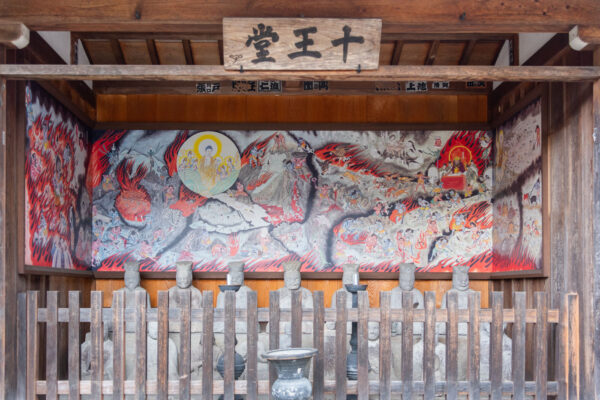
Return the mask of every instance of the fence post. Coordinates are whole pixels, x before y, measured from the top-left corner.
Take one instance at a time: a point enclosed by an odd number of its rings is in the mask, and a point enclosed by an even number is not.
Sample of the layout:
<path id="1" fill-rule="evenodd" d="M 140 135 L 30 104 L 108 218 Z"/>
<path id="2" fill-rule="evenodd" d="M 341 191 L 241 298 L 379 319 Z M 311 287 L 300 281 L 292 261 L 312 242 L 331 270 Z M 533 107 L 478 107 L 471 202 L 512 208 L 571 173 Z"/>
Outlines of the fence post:
<path id="1" fill-rule="evenodd" d="M 424 333 L 423 368 L 424 390 L 424 400 L 433 400 L 436 392 L 435 364 L 436 328 L 436 296 L 435 292 L 427 291 L 424 297 L 425 304 L 424 305 L 425 312 Z"/>
<path id="2" fill-rule="evenodd" d="M 191 378 L 191 321 L 190 323 L 191 293 L 189 290 L 181 291 L 179 292 L 180 318 L 180 330 L 179 369 L 179 398 L 190 400 Z"/>
<path id="3" fill-rule="evenodd" d="M 525 292 L 513 292 L 513 299 L 514 320 L 512 334 L 512 363 L 513 399 L 519 400 L 523 400 L 525 396 L 525 367 L 526 357 L 525 353 L 526 309 L 526 296 Z"/>
<path id="4" fill-rule="evenodd" d="M 573 293 L 567 294 L 568 312 L 569 317 L 568 320 L 568 372 L 568 393 L 569 399 L 579 399 L 580 389 L 579 373 L 580 357 L 579 314 L 579 302 L 578 295 Z"/>
<path id="5" fill-rule="evenodd" d="M 258 320 L 257 297 L 257 292 L 253 291 L 249 291 L 247 294 L 247 361 L 246 369 L 247 391 L 246 400 L 258 400 L 258 379 L 257 374 L 258 350 L 257 346 L 258 338 Z"/>
<path id="6" fill-rule="evenodd" d="M 203 303 L 202 307 L 203 317 L 203 355 L 202 378 L 202 399 L 212 399 L 213 393 L 213 318 L 214 314 L 213 301 L 213 291 L 205 291 L 203 295 Z"/>
<path id="7" fill-rule="evenodd" d="M 471 292 L 469 295 L 469 320 L 468 343 L 468 352 L 467 356 L 468 364 L 469 396 L 469 400 L 479 400 L 480 396 L 480 311 L 481 300 L 479 292 Z"/>
<path id="8" fill-rule="evenodd" d="M 113 399 L 124 399 L 125 364 L 125 330 L 124 325 L 125 295 L 125 291 L 114 291 L 113 296 L 112 306 L 113 318 Z"/>
<path id="9" fill-rule="evenodd" d="M 407 291 L 402 291 L 402 356 L 401 360 L 402 370 L 401 376 L 402 378 L 402 397 L 408 399 L 413 399 L 413 336 L 414 332 L 413 321 L 413 297 L 411 292 Z"/>
<path id="10" fill-rule="evenodd" d="M 336 330 L 335 353 L 335 368 L 336 390 L 336 400 L 345 400 L 347 395 L 347 378 L 346 373 L 347 363 L 347 339 L 346 334 L 347 324 L 346 291 L 339 291 L 336 296 Z"/>
<path id="11" fill-rule="evenodd" d="M 169 359 L 169 302 L 168 291 L 158 291 L 157 328 L 157 390 L 159 399 L 166 399 L 168 395 Z"/>
<path id="12" fill-rule="evenodd" d="M 46 294 L 47 301 L 46 302 L 46 399 L 51 400 L 56 400 L 58 396 L 57 377 L 57 371 L 58 365 L 57 361 L 58 329 L 58 291 L 48 291 Z"/>
<path id="13" fill-rule="evenodd" d="M 547 350 L 548 345 L 547 300 L 547 295 L 543 292 L 536 292 L 535 295 L 536 320 L 535 333 L 535 350 L 536 348 L 535 360 L 536 399 L 545 399 L 547 396 L 548 351 Z"/>
<path id="14" fill-rule="evenodd" d="M 17 294 L 17 330 L 18 334 L 17 339 L 17 382 L 16 395 L 18 399 L 23 399 L 26 397 L 27 387 L 26 388 L 27 382 L 27 295 L 24 291 Z"/>
<path id="15" fill-rule="evenodd" d="M 323 291 L 315 291 L 313 294 L 313 308 L 314 312 L 313 325 L 313 347 L 317 349 L 318 353 L 314 356 L 313 363 L 313 395 L 315 399 L 322 400 L 324 395 L 324 371 L 325 367 L 324 342 L 324 327 L 325 323 L 324 308 L 324 295 Z"/>
<path id="16" fill-rule="evenodd" d="M 492 400 L 501 400 L 502 396 L 502 385 L 503 381 L 502 370 L 502 351 L 503 329 L 503 322 L 504 318 L 503 313 L 503 292 L 492 292 L 492 320 L 490 330 L 490 369 L 489 374 L 491 382 L 491 396 Z"/>
<path id="17" fill-rule="evenodd" d="M 234 371 L 235 333 L 235 324 L 236 300 L 234 291 L 225 291 L 224 324 L 224 374 L 223 378 L 224 382 L 224 400 L 234 400 Z"/>
<path id="18" fill-rule="evenodd" d="M 457 398 L 458 358 L 458 294 L 455 292 L 450 292 L 447 297 L 447 311 L 448 319 L 446 333 L 447 334 L 446 341 L 446 392 L 449 399 L 453 399 Z"/>
<path id="19" fill-rule="evenodd" d="M 93 291 L 91 294 L 91 370 L 92 374 L 91 387 L 92 399 L 102 399 L 103 366 L 103 351 L 104 333 L 102 319 L 103 292 L 99 291 Z"/>
<path id="20" fill-rule="evenodd" d="M 369 375 L 368 346 L 368 324 L 369 302 L 368 294 L 366 291 L 358 292 L 358 341 L 357 356 L 358 378 L 357 382 L 358 386 L 358 400 L 368 400 L 369 396 Z"/>
<path id="21" fill-rule="evenodd" d="M 27 294 L 27 400 L 36 400 L 36 387 L 38 360 L 38 326 L 37 322 L 38 300 L 38 291 L 29 291 Z"/>

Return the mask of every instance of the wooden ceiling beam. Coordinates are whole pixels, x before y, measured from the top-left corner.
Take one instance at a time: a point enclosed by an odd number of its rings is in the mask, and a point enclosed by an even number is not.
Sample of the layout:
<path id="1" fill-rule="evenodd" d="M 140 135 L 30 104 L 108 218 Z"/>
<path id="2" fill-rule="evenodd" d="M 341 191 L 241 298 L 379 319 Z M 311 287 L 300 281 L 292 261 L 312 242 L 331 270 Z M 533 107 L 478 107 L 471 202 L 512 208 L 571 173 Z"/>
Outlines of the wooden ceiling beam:
<path id="1" fill-rule="evenodd" d="M 21 21 L 33 30 L 106 31 L 151 31 L 156 32 L 179 31 L 197 31 L 204 26 L 220 26 L 223 17 L 297 17 L 301 15 L 307 18 L 343 17 L 348 18 L 382 18 L 385 31 L 400 32 L 458 33 L 479 32 L 568 32 L 573 25 L 597 25 L 600 14 L 600 3 L 596 0 L 571 0 L 566 7 L 564 0 L 524 1 L 431 0 L 407 0 L 400 2 L 396 0 L 383 0 L 375 2 L 341 2 L 337 0 L 309 0 L 305 1 L 287 0 L 279 2 L 257 2 L 250 0 L 235 0 L 223 2 L 204 2 L 193 0 L 179 0 L 175 7 L 172 2 L 158 1 L 142 1 L 102 0 L 83 7 L 80 0 L 21 0 L 0 2 L 0 14 L 3 19 Z"/>
<path id="2" fill-rule="evenodd" d="M 14 48 L 21 49 L 25 47 L 29 44 L 30 37 L 30 33 L 28 28 L 24 24 L 20 22 L 8 21 L 0 21 L 0 45 L 6 46 L 10 48 Z"/>
<path id="3" fill-rule="evenodd" d="M 410 81 L 415 80 L 438 81 L 489 81 L 572 82 L 596 80 L 600 78 L 600 67 L 512 66 L 507 67 L 485 66 L 380 66 L 378 70 L 357 71 L 250 71 L 244 72 L 225 70 L 222 66 L 140 65 L 0 65 L 0 75 L 8 79 L 73 80 L 110 80 L 114 81 L 125 80 L 186 81 L 255 80 L 274 80 L 297 81 L 316 80 L 339 81 Z"/>

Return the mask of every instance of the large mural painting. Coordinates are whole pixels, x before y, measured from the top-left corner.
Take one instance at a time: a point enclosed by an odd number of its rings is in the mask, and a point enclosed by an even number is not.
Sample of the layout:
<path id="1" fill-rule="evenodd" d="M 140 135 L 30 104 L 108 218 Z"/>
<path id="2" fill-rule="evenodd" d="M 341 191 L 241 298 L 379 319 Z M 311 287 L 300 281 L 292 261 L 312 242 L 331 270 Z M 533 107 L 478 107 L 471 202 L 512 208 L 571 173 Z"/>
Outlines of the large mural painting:
<path id="1" fill-rule="evenodd" d="M 197 271 L 224 271 L 231 260 L 245 260 L 247 271 L 278 271 L 283 261 L 292 258 L 303 261 L 302 271 L 339 271 L 344 263 L 359 263 L 362 271 L 396 271 L 399 263 L 414 262 L 421 271 L 449 271 L 456 264 L 468 264 L 474 272 L 493 272 L 492 241 L 493 212 L 491 203 L 493 166 L 492 161 L 493 134 L 485 131 L 404 131 L 382 132 L 332 131 L 107 131 L 95 133 L 87 181 L 93 193 L 93 267 L 100 271 L 121 270 L 127 259 L 139 259 L 143 271 L 172 271 L 177 260 L 193 260 Z"/>
<path id="2" fill-rule="evenodd" d="M 92 230 L 91 225 L 91 194 L 85 188 L 86 165 L 88 156 L 88 134 L 86 128 L 69 112 L 53 98 L 34 83 L 27 83 L 26 88 L 26 110 L 27 122 L 25 174 L 26 184 L 25 227 L 25 263 L 29 265 L 66 269 L 91 269 Z"/>
<path id="3" fill-rule="evenodd" d="M 497 130 L 496 140 L 494 192 L 494 238 L 493 242 L 495 271 L 510 271 L 542 269 L 542 127 L 541 101 L 539 98 Z"/>

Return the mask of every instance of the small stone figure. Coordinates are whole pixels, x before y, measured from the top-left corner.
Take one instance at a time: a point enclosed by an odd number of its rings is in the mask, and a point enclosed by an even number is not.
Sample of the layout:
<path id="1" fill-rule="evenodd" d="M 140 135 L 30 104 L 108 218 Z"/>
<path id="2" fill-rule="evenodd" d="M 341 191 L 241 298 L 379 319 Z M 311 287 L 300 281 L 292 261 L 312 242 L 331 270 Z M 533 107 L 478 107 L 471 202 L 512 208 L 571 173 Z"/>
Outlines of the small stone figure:
<path id="1" fill-rule="evenodd" d="M 146 290 L 140 286 L 141 278 L 140 280 L 139 262 L 134 260 L 129 260 L 125 262 L 124 269 L 124 279 L 125 287 L 117 290 L 114 292 L 124 292 L 124 297 L 125 307 L 136 307 L 136 292 L 144 292 L 146 295 L 147 303 L 147 307 L 150 308 L 150 298 Z"/>
<path id="2" fill-rule="evenodd" d="M 110 323 L 103 323 L 103 366 L 104 380 L 112 380 L 113 376 L 113 343 L 109 336 L 111 329 Z M 90 380 L 92 372 L 91 369 L 91 332 L 87 332 L 85 336 L 85 341 L 81 344 L 80 349 L 81 365 L 80 363 L 81 380 Z"/>
<path id="3" fill-rule="evenodd" d="M 313 309 L 313 299 L 311 291 L 305 288 L 301 287 L 301 276 L 300 271 L 301 263 L 298 261 L 288 261 L 283 263 L 284 273 L 284 282 L 285 286 L 277 290 L 279 294 L 280 309 L 291 309 L 292 299 L 292 293 L 300 290 L 302 298 L 302 309 Z M 291 322 L 280 322 L 280 348 L 287 348 L 291 346 Z M 302 325 L 303 340 L 302 338 L 303 345 L 310 347 L 312 344 L 312 322 L 303 322 Z"/>
<path id="4" fill-rule="evenodd" d="M 158 324 L 155 320 L 148 323 L 147 350 L 147 380 L 156 380 L 159 366 L 157 357 L 158 351 Z M 178 380 L 179 376 L 177 371 L 178 365 L 178 353 L 177 348 L 173 340 L 169 338 L 168 341 L 168 380 Z M 157 396 L 148 396 L 149 399 L 155 399 Z M 168 399 L 175 399 L 175 396 L 169 396 Z M 161 368 L 166 367 L 161 365 Z"/>
<path id="5" fill-rule="evenodd" d="M 411 292 L 413 309 L 424 309 L 424 296 L 418 289 L 414 287 L 416 265 L 411 263 L 400 264 L 399 271 L 398 286 L 391 290 L 391 309 L 403 309 L 403 292 Z M 413 376 L 417 379 L 422 379 L 423 373 L 423 337 L 424 327 L 422 322 L 415 322 L 413 325 Z M 402 323 L 398 322 L 392 322 L 392 365 L 394 374 L 397 379 L 401 379 L 402 332 Z M 442 380 L 445 375 L 445 345 L 436 342 L 434 363 L 435 367 L 435 375 L 437 380 Z"/>
<path id="6" fill-rule="evenodd" d="M 416 265 L 406 263 L 399 266 L 399 273 L 398 286 L 391 290 L 391 308 L 403 308 L 403 300 L 402 296 L 403 292 L 410 292 L 412 295 L 412 299 L 413 309 L 424 309 L 424 298 L 422 293 L 414 287 L 415 279 L 415 271 Z M 422 336 L 423 332 L 423 323 L 414 323 L 413 330 L 414 335 Z M 401 335 L 401 323 L 395 321 L 392 325 L 392 335 Z"/>
<path id="7" fill-rule="evenodd" d="M 176 263 L 176 285 L 168 290 L 169 304 L 169 308 L 180 308 L 180 296 L 190 293 L 192 309 L 200 309 L 202 305 L 202 295 L 201 291 L 193 286 L 192 262 L 186 261 L 181 261 Z M 202 348 L 201 344 L 202 338 L 202 323 L 198 321 L 191 322 L 191 364 L 192 378 L 197 379 L 201 377 L 202 355 Z M 176 331 L 169 334 L 169 338 L 172 339 L 178 349 L 180 348 L 179 322 L 174 322 L 170 324 Z"/>
<path id="8" fill-rule="evenodd" d="M 453 271 L 452 280 L 453 284 L 452 288 L 443 295 L 441 308 L 446 310 L 448 294 L 456 293 L 458 298 L 458 309 L 468 309 L 469 299 L 469 294 L 476 292 L 469 288 L 469 266 L 466 265 L 462 266 L 454 266 Z M 480 380 L 489 380 L 490 331 L 490 327 L 489 323 L 480 323 Z M 458 323 L 458 380 L 466 380 L 467 368 L 468 340 L 468 323 Z M 503 379 L 510 380 L 511 374 L 511 362 L 512 341 L 505 333 L 503 336 L 503 352 L 502 356 L 503 360 Z M 437 330 L 440 335 L 440 339 L 445 341 L 446 329 L 445 324 L 438 324 Z"/>
<path id="9" fill-rule="evenodd" d="M 231 262 L 228 264 L 229 268 L 229 277 L 228 285 L 240 285 L 240 287 L 236 293 L 236 309 L 247 309 L 247 294 L 253 290 L 244 284 L 244 262 Z M 247 328 L 246 321 L 242 319 L 236 319 L 236 333 L 247 333 Z M 216 309 L 224 309 L 225 305 L 225 292 L 220 292 L 217 297 L 217 302 Z M 214 321 L 214 332 L 219 333 L 224 332 L 224 321 Z"/>

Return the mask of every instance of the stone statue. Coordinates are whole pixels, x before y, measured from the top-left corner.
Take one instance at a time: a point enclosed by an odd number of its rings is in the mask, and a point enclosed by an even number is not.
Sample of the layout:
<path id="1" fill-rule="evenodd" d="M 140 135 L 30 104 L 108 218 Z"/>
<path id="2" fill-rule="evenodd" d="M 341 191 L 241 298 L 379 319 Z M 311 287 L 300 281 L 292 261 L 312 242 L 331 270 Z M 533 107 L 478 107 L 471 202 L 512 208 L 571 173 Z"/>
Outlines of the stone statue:
<path id="1" fill-rule="evenodd" d="M 230 285 L 241 285 L 235 296 L 236 298 L 236 309 L 247 309 L 247 294 L 252 291 L 248 286 L 244 285 L 244 262 L 231 262 L 228 264 L 229 269 Z M 245 319 L 238 319 L 236 322 L 236 333 L 247 333 L 247 327 Z M 225 307 L 225 292 L 220 292 L 217 297 L 217 302 L 216 309 L 222 309 Z M 222 333 L 224 328 L 224 321 L 214 321 L 214 332 Z"/>
<path id="2" fill-rule="evenodd" d="M 403 292 L 410 292 L 412 295 L 412 301 L 413 309 L 424 309 L 424 298 L 422 293 L 414 287 L 415 279 L 415 271 L 416 265 L 406 263 L 399 266 L 399 273 L 398 286 L 391 290 L 391 308 L 399 309 L 403 308 Z M 414 323 L 413 328 L 413 335 L 423 336 L 423 323 Z M 392 335 L 401 335 L 401 323 L 395 321 L 392 325 Z"/>
<path id="3" fill-rule="evenodd" d="M 112 380 L 113 376 L 113 343 L 109 337 L 109 333 L 111 330 L 111 324 L 108 322 L 103 323 L 103 366 L 104 380 Z M 91 370 L 91 332 L 87 332 L 85 336 L 85 341 L 81 344 L 80 349 L 81 364 L 80 365 L 81 380 L 90 380 L 92 371 Z"/>
<path id="4" fill-rule="evenodd" d="M 441 309 L 447 309 L 448 295 L 452 293 L 456 293 L 458 298 L 458 309 L 468 309 L 469 299 L 470 293 L 475 293 L 475 291 L 469 288 L 469 266 L 466 265 L 462 266 L 456 266 L 453 268 L 452 283 L 452 288 L 445 293 L 442 299 Z M 489 380 L 490 333 L 490 327 L 489 323 L 480 323 L 480 376 L 481 380 Z M 468 338 L 468 323 L 458 323 L 458 379 L 462 380 L 466 379 L 467 370 Z M 505 333 L 503 336 L 503 352 L 502 356 L 503 360 L 503 379 L 510 380 L 511 374 L 511 363 L 512 341 Z M 441 323 L 436 327 L 441 339 L 445 342 L 446 338 L 446 325 Z"/>
<path id="5" fill-rule="evenodd" d="M 241 285 L 236 294 L 236 309 L 247 309 L 247 295 L 252 291 L 248 286 L 244 285 L 244 263 L 236 261 L 229 263 L 228 282 L 229 285 Z M 237 344 L 236 345 L 236 352 L 246 359 L 247 355 L 247 323 L 246 319 L 236 319 L 235 327 Z M 214 321 L 214 333 L 215 345 L 217 349 L 216 356 L 217 360 L 221 354 L 224 354 L 224 321 Z M 218 295 L 216 309 L 224 309 L 225 305 L 225 293 L 221 291 Z M 241 376 L 243 380 L 244 375 Z"/>
<path id="6" fill-rule="evenodd" d="M 283 263 L 284 275 L 284 287 L 278 289 L 280 305 L 280 309 L 291 309 L 292 295 L 293 292 L 300 291 L 302 300 L 302 309 L 313 309 L 313 299 L 311 291 L 305 288 L 301 287 L 301 276 L 300 272 L 301 262 L 297 261 L 287 261 Z M 291 322 L 280 322 L 280 348 L 284 348 L 291 347 Z M 303 340 L 302 338 L 303 345 L 312 346 L 312 322 L 303 322 L 302 326 Z"/>
<path id="7" fill-rule="evenodd" d="M 403 309 L 403 293 L 406 292 L 410 293 L 412 298 L 411 304 L 413 309 L 424 309 L 424 296 L 418 289 L 414 287 L 416 265 L 411 263 L 400 264 L 399 271 L 398 286 L 391 290 L 391 309 Z M 413 325 L 413 376 L 417 379 L 423 379 L 423 354 L 424 346 L 423 337 L 424 327 L 422 322 L 415 322 Z M 402 331 L 402 323 L 398 322 L 392 322 L 392 366 L 394 375 L 396 379 L 401 379 Z M 436 343 L 434 364 L 436 379 L 443 379 L 445 375 L 445 345 L 440 343 Z"/>
<path id="8" fill-rule="evenodd" d="M 155 321 L 149 321 L 147 327 L 148 332 L 147 341 L 147 380 L 156 380 L 159 366 L 157 357 L 158 351 L 158 323 Z M 173 340 L 169 338 L 168 341 L 168 362 L 167 360 L 168 368 L 168 380 L 179 380 L 178 369 L 178 350 Z M 148 396 L 149 400 L 157 397 L 155 396 Z M 175 399 L 175 396 L 169 396 L 168 399 Z M 166 367 L 161 365 L 161 368 Z"/>
<path id="9" fill-rule="evenodd" d="M 124 292 L 124 297 L 125 307 L 136 307 L 136 293 L 141 292 L 145 293 L 147 301 L 147 308 L 151 308 L 150 302 L 150 298 L 146 290 L 140 286 L 141 278 L 140 280 L 139 262 L 134 260 L 129 260 L 125 262 L 124 269 L 124 279 L 125 287 L 117 290 L 114 292 Z"/>
<path id="10" fill-rule="evenodd" d="M 202 295 L 201 291 L 193 286 L 192 262 L 188 261 L 181 261 L 176 263 L 176 285 L 172 287 L 168 290 L 169 304 L 169 308 L 180 308 L 180 297 L 190 292 L 191 309 L 199 309 L 202 305 Z M 197 379 L 201 377 L 202 355 L 202 348 L 201 344 L 202 338 L 202 325 L 201 321 L 195 321 L 191 323 L 191 360 L 192 378 Z M 180 347 L 179 322 L 173 322 L 169 325 L 174 329 L 170 332 L 169 337 L 175 344 L 178 350 Z"/>

